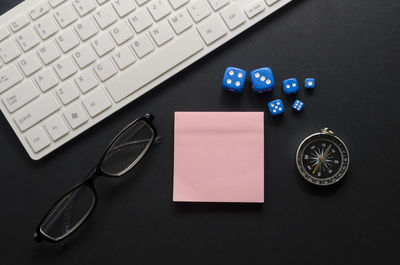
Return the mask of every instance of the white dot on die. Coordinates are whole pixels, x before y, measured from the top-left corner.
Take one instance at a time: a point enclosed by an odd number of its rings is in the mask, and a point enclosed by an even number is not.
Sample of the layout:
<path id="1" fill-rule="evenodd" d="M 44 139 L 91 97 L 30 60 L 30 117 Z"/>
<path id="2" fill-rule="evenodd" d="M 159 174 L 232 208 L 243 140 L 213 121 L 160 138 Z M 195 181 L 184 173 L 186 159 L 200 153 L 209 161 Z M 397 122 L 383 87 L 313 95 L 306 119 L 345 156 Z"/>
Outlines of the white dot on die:
<path id="1" fill-rule="evenodd" d="M 280 102 L 275 103 L 278 105 L 280 105 Z"/>
<path id="2" fill-rule="evenodd" d="M 256 73 L 255 76 L 257 78 L 261 77 L 260 76 L 260 73 Z"/>
<path id="3" fill-rule="evenodd" d="M 237 87 L 239 87 L 241 83 L 238 81 L 235 83 Z"/>
<path id="4" fill-rule="evenodd" d="M 232 82 L 232 80 L 231 79 L 227 79 L 227 84 L 231 84 Z"/>
<path id="5" fill-rule="evenodd" d="M 271 84 L 271 80 L 269 79 L 267 79 L 266 82 L 266 84 L 269 84 L 267 85 Z"/>
<path id="6" fill-rule="evenodd" d="M 273 112 L 275 113 L 276 111 L 274 108 Z"/>
<path id="7" fill-rule="evenodd" d="M 274 104 L 271 104 L 271 107 L 274 107 Z"/>
<path id="8" fill-rule="evenodd" d="M 265 76 L 263 76 L 259 79 L 262 81 L 265 81 L 266 77 L 265 79 Z"/>
<path id="9" fill-rule="evenodd" d="M 292 86 L 295 87 L 296 87 L 296 83 L 293 83 Z"/>
<path id="10" fill-rule="evenodd" d="M 234 71 L 230 70 L 232 71 L 229 71 L 229 75 L 232 76 L 234 75 Z"/>
<path id="11" fill-rule="evenodd" d="M 243 74 L 242 73 L 238 73 L 238 77 L 241 78 L 243 77 Z"/>
<path id="12" fill-rule="evenodd" d="M 289 83 L 288 85 L 286 85 L 287 88 L 291 88 L 290 87 Z"/>
<path id="13" fill-rule="evenodd" d="M 275 109 L 278 109 L 278 106 L 275 106 Z"/>
<path id="14" fill-rule="evenodd" d="M 308 81 L 308 85 L 311 86 L 313 84 L 312 81 Z"/>
<path id="15" fill-rule="evenodd" d="M 282 111 L 282 108 L 279 108 L 279 111 Z"/>

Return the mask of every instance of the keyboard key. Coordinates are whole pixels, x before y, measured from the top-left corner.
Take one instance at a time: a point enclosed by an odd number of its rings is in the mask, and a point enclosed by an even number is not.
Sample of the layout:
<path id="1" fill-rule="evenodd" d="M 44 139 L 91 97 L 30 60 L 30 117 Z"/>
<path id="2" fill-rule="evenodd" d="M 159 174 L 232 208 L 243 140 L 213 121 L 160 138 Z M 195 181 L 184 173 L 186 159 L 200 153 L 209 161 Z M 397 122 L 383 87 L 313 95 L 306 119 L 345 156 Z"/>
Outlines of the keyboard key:
<path id="1" fill-rule="evenodd" d="M 23 81 L 23 77 L 18 69 L 13 65 L 11 65 L 7 67 L 0 70 L 0 93 L 1 93 L 19 83 L 22 79 Z"/>
<path id="2" fill-rule="evenodd" d="M 40 20 L 35 26 L 35 28 L 38 33 L 43 40 L 45 40 L 52 36 L 59 31 L 55 23 L 51 17 L 49 16 L 47 16 Z"/>
<path id="3" fill-rule="evenodd" d="M 150 30 L 150 33 L 154 40 L 158 46 L 161 46 L 173 38 L 174 35 L 172 30 L 169 24 L 166 21 L 159 24 L 154 28 Z"/>
<path id="4" fill-rule="evenodd" d="M 4 27 L 0 27 L 0 42 L 4 40 L 5 39 L 10 36 L 10 32 L 9 31 L 6 27 L 2 26 Z"/>
<path id="5" fill-rule="evenodd" d="M 279 1 L 277 0 L 266 0 L 267 4 L 270 6 L 271 6 L 277 2 Z"/>
<path id="6" fill-rule="evenodd" d="M 35 128 L 26 134 L 26 139 L 30 145 L 33 151 L 37 153 L 45 148 L 50 145 L 50 141 L 46 135 L 41 127 L 37 127 Z"/>
<path id="7" fill-rule="evenodd" d="M 245 12 L 248 17 L 248 18 L 252 18 L 260 13 L 265 10 L 266 7 L 264 1 L 262 0 L 256 1 L 258 2 L 253 3 L 245 9 Z"/>
<path id="8" fill-rule="evenodd" d="M 144 34 L 138 37 L 139 38 L 134 39 L 131 45 L 134 51 L 135 51 L 139 58 L 142 58 L 154 50 L 154 46 L 153 45 L 146 34 Z"/>
<path id="9" fill-rule="evenodd" d="M 107 6 L 98 11 L 94 14 L 94 17 L 96 21 L 101 29 L 104 29 L 116 22 L 118 18 L 113 8 L 109 6 Z"/>
<path id="10" fill-rule="evenodd" d="M 101 57 L 110 52 L 115 48 L 115 46 L 108 34 L 104 33 L 101 35 L 100 35 L 93 40 L 92 42 L 92 46 L 95 50 L 99 57 Z"/>
<path id="11" fill-rule="evenodd" d="M 64 86 L 59 87 L 56 89 L 56 93 L 64 105 L 66 105 L 68 104 L 80 96 L 80 94 L 78 90 L 71 82 L 68 82 L 63 85 Z"/>
<path id="12" fill-rule="evenodd" d="M 62 31 L 56 38 L 57 43 L 62 51 L 65 53 L 69 52 L 71 50 L 77 46 L 78 46 L 80 42 L 71 29 L 67 29 L 67 30 Z"/>
<path id="13" fill-rule="evenodd" d="M 190 1 L 188 0 L 169 0 L 170 3 L 175 10 L 176 10 L 184 5 Z"/>
<path id="14" fill-rule="evenodd" d="M 112 27 L 110 31 L 111 34 L 117 44 L 120 45 L 127 41 L 133 37 L 133 34 L 131 30 L 127 24 L 123 21 L 121 21 L 121 22 Z"/>
<path id="15" fill-rule="evenodd" d="M 119 102 L 126 97 L 177 65 L 181 63 L 198 52 L 203 49 L 203 45 L 195 31 L 190 31 L 174 42 L 172 42 L 164 49 L 143 61 L 135 67 L 130 68 L 117 77 L 113 79 L 108 83 L 106 83 L 106 87 L 115 102 Z M 125 84 L 131 84 L 128 86 Z"/>
<path id="16" fill-rule="evenodd" d="M 154 0 L 152 3 L 147 6 L 150 13 L 155 21 L 159 21 L 160 20 L 169 14 L 170 14 L 171 10 L 169 4 L 165 1 L 167 0 Z"/>
<path id="17" fill-rule="evenodd" d="M 205 1 L 207 0 L 197 0 L 187 8 L 189 13 L 195 22 L 197 23 L 199 22 L 211 14 L 211 10 L 209 8 L 207 3 Z"/>
<path id="18" fill-rule="evenodd" d="M 65 57 L 61 59 L 54 65 L 54 68 L 57 74 L 61 80 L 65 80 L 66 79 L 72 75 L 77 72 L 77 68 L 75 66 L 72 62 L 70 58 L 66 57 Z"/>
<path id="19" fill-rule="evenodd" d="M 86 15 L 95 9 L 96 7 L 95 3 L 91 0 L 74 0 L 72 3 L 79 15 L 82 17 Z"/>
<path id="20" fill-rule="evenodd" d="M 4 104 L 7 108 L 9 112 L 13 112 L 17 110 L 26 104 L 34 99 L 39 96 L 39 92 L 38 91 L 32 82 L 32 81 L 28 80 L 28 81 L 16 86 L 8 91 L 2 96 L 2 100 Z"/>
<path id="21" fill-rule="evenodd" d="M 21 53 L 14 41 L 10 39 L 9 39 L 5 41 L 1 43 L 0 44 L 0 56 L 6 64 L 12 61 L 21 55 Z"/>
<path id="22" fill-rule="evenodd" d="M 16 39 L 22 49 L 26 52 L 28 51 L 39 44 L 40 40 L 31 28 L 28 28 L 23 30 L 16 35 Z"/>
<path id="23" fill-rule="evenodd" d="M 50 93 L 40 97 L 34 102 L 29 105 L 25 108 L 18 112 L 14 115 L 14 119 L 20 130 L 24 131 L 28 129 L 53 113 L 60 109 L 60 105 L 54 96 Z"/>
<path id="24" fill-rule="evenodd" d="M 117 12 L 120 17 L 124 17 L 129 14 L 133 11 L 135 10 L 136 6 L 133 0 L 113 0 L 112 4 L 114 8 Z"/>
<path id="25" fill-rule="evenodd" d="M 45 14 L 49 12 L 49 8 L 47 4 L 43 2 L 37 5 L 32 9 L 29 12 L 30 17 L 34 20 L 36 20 L 41 17 Z"/>
<path id="26" fill-rule="evenodd" d="M 96 63 L 95 62 L 94 69 L 95 71 L 100 80 L 103 82 L 107 80 L 116 74 L 117 72 L 116 68 L 114 66 L 110 60 L 111 59 L 106 58 L 102 60 Z"/>
<path id="27" fill-rule="evenodd" d="M 55 141 L 56 141 L 69 133 L 69 130 L 64 121 L 57 113 L 56 115 L 52 117 L 44 123 L 44 126 L 46 130 L 54 142 Z"/>
<path id="28" fill-rule="evenodd" d="M 98 83 L 97 79 L 95 78 L 93 73 L 89 70 L 88 70 L 79 74 L 74 80 L 77 85 L 82 92 L 83 93 L 85 93 L 96 87 L 97 87 Z"/>
<path id="29" fill-rule="evenodd" d="M 53 71 L 50 70 L 52 69 L 46 68 L 37 75 L 36 75 L 34 79 L 37 85 L 38 85 L 42 92 L 45 92 L 54 87 L 58 84 L 58 80 Z"/>
<path id="30" fill-rule="evenodd" d="M 50 5 L 50 6 L 54 8 L 58 6 L 67 0 L 48 0 L 48 1 Z"/>
<path id="31" fill-rule="evenodd" d="M 148 2 L 150 0 L 136 0 L 137 4 L 140 6 Z"/>
<path id="32" fill-rule="evenodd" d="M 144 9 L 142 9 L 129 18 L 129 21 L 132 26 L 137 33 L 139 33 L 141 32 L 152 25 L 153 23 L 151 18 L 147 11 Z"/>
<path id="33" fill-rule="evenodd" d="M 99 5 L 101 5 L 107 2 L 108 1 L 110 0 L 95 0 L 97 1 Z"/>
<path id="34" fill-rule="evenodd" d="M 79 49 L 73 52 L 73 57 L 75 61 L 81 69 L 85 68 L 96 60 L 96 58 L 91 49 L 89 46 L 86 45 L 79 48 Z"/>
<path id="35" fill-rule="evenodd" d="M 127 67 L 135 62 L 136 60 L 135 56 L 133 54 L 129 48 L 130 47 L 124 46 L 116 52 L 114 53 L 113 58 L 115 62 L 121 71 Z"/>
<path id="36" fill-rule="evenodd" d="M 192 21 L 187 13 L 183 9 L 182 11 L 178 11 L 176 14 L 169 18 L 169 22 L 173 28 L 176 33 L 176 34 L 180 34 L 192 26 Z"/>
<path id="37" fill-rule="evenodd" d="M 209 19 L 204 23 L 198 26 L 198 30 L 206 44 L 209 45 L 216 41 L 217 40 L 226 35 L 227 31 L 225 27 L 221 18 L 215 15 Z"/>
<path id="38" fill-rule="evenodd" d="M 208 0 L 209 3 L 215 11 L 217 11 L 229 3 L 229 0 Z"/>
<path id="39" fill-rule="evenodd" d="M 108 109 L 111 105 L 111 103 L 104 92 L 103 89 L 97 89 L 92 93 L 90 94 L 82 100 L 82 102 L 87 111 L 92 118 L 103 112 L 104 110 Z"/>
<path id="40" fill-rule="evenodd" d="M 79 103 L 74 103 L 66 108 L 63 114 L 72 129 L 76 129 L 77 128 L 88 121 L 88 117 L 87 116 L 84 112 L 82 108 Z"/>
<path id="41" fill-rule="evenodd" d="M 39 60 L 34 53 L 32 53 L 28 55 L 21 59 L 20 59 L 18 63 L 23 72 L 26 76 L 30 76 L 34 73 L 41 69 L 42 66 Z"/>
<path id="42" fill-rule="evenodd" d="M 47 65 L 51 63 L 60 57 L 61 55 L 60 51 L 57 49 L 53 42 L 47 42 L 45 45 L 41 46 L 38 50 L 38 54 L 41 59 L 45 65 Z"/>
<path id="43" fill-rule="evenodd" d="M 66 4 L 54 11 L 54 16 L 61 28 L 64 28 L 68 26 L 77 20 L 77 17 L 71 5 Z"/>
<path id="44" fill-rule="evenodd" d="M 86 18 L 81 21 L 75 27 L 75 29 L 82 41 L 85 41 L 89 39 L 98 33 L 98 30 L 94 23 L 90 18 Z"/>
<path id="45" fill-rule="evenodd" d="M 232 5 L 224 9 L 220 13 L 223 19 L 230 30 L 233 30 L 242 24 L 245 23 L 246 19 L 244 15 L 242 10 L 235 4 L 232 4 Z"/>
<path id="46" fill-rule="evenodd" d="M 22 15 L 16 18 L 10 23 L 10 27 L 13 32 L 16 32 L 20 30 L 24 27 L 30 23 L 30 21 L 28 17 L 24 15 Z"/>

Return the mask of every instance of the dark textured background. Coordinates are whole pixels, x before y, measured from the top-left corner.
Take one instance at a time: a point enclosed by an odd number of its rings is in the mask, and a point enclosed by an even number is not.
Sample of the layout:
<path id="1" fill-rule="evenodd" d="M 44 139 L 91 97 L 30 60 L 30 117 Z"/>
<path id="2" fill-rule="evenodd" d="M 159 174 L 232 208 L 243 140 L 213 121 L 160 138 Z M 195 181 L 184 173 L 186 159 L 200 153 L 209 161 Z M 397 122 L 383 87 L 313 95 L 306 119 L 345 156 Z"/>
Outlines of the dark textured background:
<path id="1" fill-rule="evenodd" d="M 396 0 L 297 0 L 292 3 L 109 118 L 39 162 L 31 161 L 3 116 L 0 120 L 1 172 L 0 197 L 0 264 L 14 264 L 230 264 L 399 264 L 400 208 L 399 142 L 400 62 L 400 2 Z M 173 146 L 173 113 L 177 110 L 266 110 L 267 101 L 283 95 L 278 88 L 272 94 L 254 95 L 249 86 L 242 95 L 234 95 L 221 91 L 220 82 L 224 69 L 228 64 L 250 70 L 266 65 L 272 67 L 278 84 L 285 78 L 294 76 L 301 80 L 311 75 L 316 78 L 318 87 L 313 94 L 306 94 L 301 90 L 299 96 L 306 104 L 303 113 L 296 115 L 288 110 L 282 119 L 273 119 L 267 114 L 265 119 L 266 131 L 266 171 L 265 202 L 262 206 L 235 204 L 172 204 Z M 156 115 L 155 124 L 165 141 L 154 149 L 133 173 L 121 180 L 100 179 L 97 184 L 99 200 L 96 210 L 85 229 L 65 246 L 35 243 L 31 237 L 37 224 L 54 200 L 79 181 L 90 169 L 102 153 L 108 141 L 125 125 L 145 112 L 152 112 Z M 297 173 L 294 158 L 300 140 L 324 126 L 329 126 L 347 143 L 351 157 L 351 169 L 341 184 L 329 188 L 318 188 L 305 183 Z M 21 0 L 2 0 L 0 6 L 2 14 Z M 293 99 L 282 98 L 288 109 Z"/>

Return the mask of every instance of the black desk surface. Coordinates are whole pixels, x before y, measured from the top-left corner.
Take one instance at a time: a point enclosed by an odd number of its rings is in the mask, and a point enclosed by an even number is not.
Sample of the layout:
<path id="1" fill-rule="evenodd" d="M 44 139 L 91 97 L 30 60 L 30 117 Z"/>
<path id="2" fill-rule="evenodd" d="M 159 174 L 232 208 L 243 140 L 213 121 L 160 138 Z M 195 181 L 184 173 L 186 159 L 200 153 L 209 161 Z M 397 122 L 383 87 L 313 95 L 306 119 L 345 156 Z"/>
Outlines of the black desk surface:
<path id="1" fill-rule="evenodd" d="M 259 264 L 399 264 L 398 252 L 400 231 L 400 176 L 398 172 L 400 147 L 399 135 L 400 87 L 400 2 L 396 0 L 297 0 L 209 55 L 39 162 L 31 161 L 3 116 L 0 120 L 1 169 L 0 202 L 0 264 L 10 264 Z M 250 70 L 263 66 L 272 66 L 278 84 L 285 78 L 294 76 L 301 80 L 311 75 L 317 79 L 318 87 L 313 94 L 305 94 L 303 88 L 298 96 L 306 103 L 303 113 L 296 115 L 289 110 L 282 119 L 273 119 L 266 113 L 265 203 L 261 205 L 225 204 L 172 204 L 173 146 L 173 113 L 177 110 L 195 110 L 264 111 L 268 100 L 283 96 L 279 88 L 271 94 L 255 96 L 248 85 L 243 95 L 234 95 L 221 91 L 220 82 L 224 69 L 228 64 Z M 154 149 L 133 173 L 121 180 L 100 179 L 97 184 L 99 200 L 96 210 L 85 229 L 65 246 L 35 243 L 31 235 L 42 216 L 57 198 L 81 179 L 99 158 L 108 141 L 125 125 L 145 112 L 152 112 L 156 116 L 155 124 L 165 141 Z M 347 143 L 351 157 L 351 168 L 343 182 L 330 188 L 318 188 L 306 183 L 296 172 L 294 156 L 300 140 L 324 126 L 329 126 Z M 5 12 L 21 0 L 1 0 L 0 11 Z M 286 106 L 292 102 L 283 97 Z"/>

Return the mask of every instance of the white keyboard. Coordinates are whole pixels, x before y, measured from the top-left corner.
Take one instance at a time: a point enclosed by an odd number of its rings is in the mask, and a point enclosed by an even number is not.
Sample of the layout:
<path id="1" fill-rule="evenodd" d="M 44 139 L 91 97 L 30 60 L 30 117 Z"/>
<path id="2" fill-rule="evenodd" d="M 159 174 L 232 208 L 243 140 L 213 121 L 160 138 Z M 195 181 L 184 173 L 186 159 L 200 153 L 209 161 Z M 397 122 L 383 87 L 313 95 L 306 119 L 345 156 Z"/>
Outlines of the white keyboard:
<path id="1" fill-rule="evenodd" d="M 27 0 L 0 17 L 0 88 L 1 110 L 32 159 L 40 159 L 73 138 L 191 64 L 286 4 L 292 0 Z"/>

